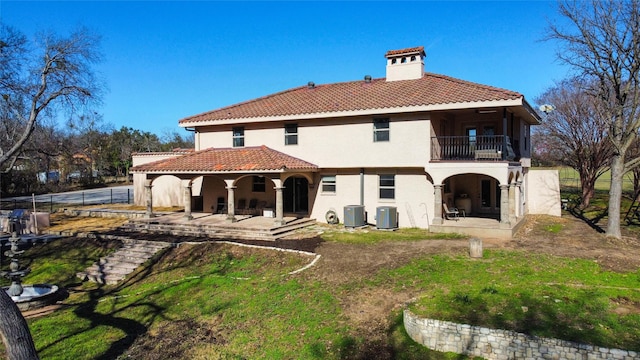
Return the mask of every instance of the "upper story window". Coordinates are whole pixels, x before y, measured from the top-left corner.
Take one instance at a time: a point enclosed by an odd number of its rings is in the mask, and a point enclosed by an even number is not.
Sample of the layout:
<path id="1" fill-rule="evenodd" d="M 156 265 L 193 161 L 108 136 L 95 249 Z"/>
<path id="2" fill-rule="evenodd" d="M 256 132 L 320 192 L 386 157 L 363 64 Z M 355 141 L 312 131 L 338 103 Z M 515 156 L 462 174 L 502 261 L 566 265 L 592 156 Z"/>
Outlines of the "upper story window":
<path id="1" fill-rule="evenodd" d="M 298 144 L 298 128 L 297 124 L 286 124 L 285 127 L 285 145 L 294 145 Z"/>
<path id="2" fill-rule="evenodd" d="M 253 176 L 253 180 L 252 189 L 253 192 L 265 192 L 266 186 L 265 177 L 263 176 Z"/>
<path id="3" fill-rule="evenodd" d="M 380 174 L 379 177 L 379 199 L 395 199 L 395 175 L 391 174 Z"/>
<path id="4" fill-rule="evenodd" d="M 321 188 L 323 193 L 335 193 L 336 191 L 336 176 L 334 175 L 332 176 L 323 176 L 321 182 Z"/>
<path id="5" fill-rule="evenodd" d="M 233 147 L 244 147 L 244 127 L 234 127 L 232 131 L 233 131 Z"/>
<path id="6" fill-rule="evenodd" d="M 380 119 L 374 119 L 374 142 L 389 141 L 390 137 L 389 130 L 389 118 L 382 118 Z"/>

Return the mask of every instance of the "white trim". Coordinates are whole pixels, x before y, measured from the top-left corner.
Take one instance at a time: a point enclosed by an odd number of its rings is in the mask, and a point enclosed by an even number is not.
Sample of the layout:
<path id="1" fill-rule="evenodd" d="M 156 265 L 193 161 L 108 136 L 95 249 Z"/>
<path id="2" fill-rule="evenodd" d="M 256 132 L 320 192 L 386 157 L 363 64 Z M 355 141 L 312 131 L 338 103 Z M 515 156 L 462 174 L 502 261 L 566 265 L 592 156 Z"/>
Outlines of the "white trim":
<path id="1" fill-rule="evenodd" d="M 487 108 L 498 107 L 521 106 L 525 105 L 524 96 L 516 99 L 512 100 L 483 101 L 471 102 L 449 103 L 389 108 L 380 108 L 360 110 L 353 110 L 330 112 L 300 114 L 273 116 L 242 118 L 232 118 L 215 120 L 193 121 L 185 121 L 179 124 L 180 128 L 218 125 L 241 124 L 283 121 L 313 119 L 344 117 L 382 115 L 419 112 L 446 110 L 456 110 L 474 108 Z"/>

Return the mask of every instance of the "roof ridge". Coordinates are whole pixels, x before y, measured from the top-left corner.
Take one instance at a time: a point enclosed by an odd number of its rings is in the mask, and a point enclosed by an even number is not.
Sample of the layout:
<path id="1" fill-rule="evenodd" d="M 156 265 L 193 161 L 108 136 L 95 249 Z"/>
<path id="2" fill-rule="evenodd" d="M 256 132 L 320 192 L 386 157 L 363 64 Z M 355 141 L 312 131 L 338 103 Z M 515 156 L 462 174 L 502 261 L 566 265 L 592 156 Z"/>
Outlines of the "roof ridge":
<path id="1" fill-rule="evenodd" d="M 179 119 L 179 123 L 197 117 L 216 111 L 220 111 L 233 109 L 256 101 L 263 100 L 283 94 L 297 90 L 306 86 L 298 86 L 298 87 L 287 89 L 274 93 L 262 96 L 230 105 L 212 110 L 206 111 L 201 113 L 186 117 L 180 120 Z"/>
<path id="2" fill-rule="evenodd" d="M 384 78 L 350 80 L 310 86 L 299 86 L 191 116 L 178 121 L 181 126 L 196 125 L 204 121 L 243 119 L 277 116 L 291 116 L 307 114 L 329 114 L 342 111 L 355 111 L 385 109 L 400 109 L 405 107 L 472 102 L 487 102 L 499 100 L 524 100 L 524 96 L 519 92 L 435 73 L 425 72 L 422 77 L 415 79 L 388 81 Z"/>

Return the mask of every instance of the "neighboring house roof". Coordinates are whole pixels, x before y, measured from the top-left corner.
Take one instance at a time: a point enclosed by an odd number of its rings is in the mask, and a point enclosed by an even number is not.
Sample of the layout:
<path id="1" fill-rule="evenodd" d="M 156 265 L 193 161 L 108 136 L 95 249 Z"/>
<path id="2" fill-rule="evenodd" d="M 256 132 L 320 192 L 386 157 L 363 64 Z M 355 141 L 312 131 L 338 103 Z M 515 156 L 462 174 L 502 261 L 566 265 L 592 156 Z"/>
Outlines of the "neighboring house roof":
<path id="1" fill-rule="evenodd" d="M 232 120 L 256 118 L 281 118 L 293 116 L 304 117 L 316 116 L 323 117 L 354 114 L 368 110 L 374 110 L 378 113 L 386 113 L 410 111 L 440 110 L 457 108 L 499 106 L 527 106 L 523 95 L 517 92 L 479 84 L 432 73 L 425 73 L 422 78 L 410 80 L 388 81 L 384 78 L 374 79 L 369 82 L 365 80 L 299 87 L 182 119 L 179 123 L 183 127 L 213 124 L 225 120 Z"/>
<path id="2" fill-rule="evenodd" d="M 136 152 L 132 153 L 132 156 L 154 156 L 163 155 L 167 156 L 176 155 L 183 155 L 191 153 L 195 151 L 193 148 L 186 149 L 178 148 L 177 148 L 170 151 L 160 152 Z"/>
<path id="3" fill-rule="evenodd" d="M 132 173 L 204 173 L 251 172 L 282 172 L 288 170 L 295 170 L 316 171 L 318 166 L 264 146 L 258 147 L 228 148 L 211 148 L 194 152 L 178 157 L 161 160 L 136 166 L 130 169 Z"/>

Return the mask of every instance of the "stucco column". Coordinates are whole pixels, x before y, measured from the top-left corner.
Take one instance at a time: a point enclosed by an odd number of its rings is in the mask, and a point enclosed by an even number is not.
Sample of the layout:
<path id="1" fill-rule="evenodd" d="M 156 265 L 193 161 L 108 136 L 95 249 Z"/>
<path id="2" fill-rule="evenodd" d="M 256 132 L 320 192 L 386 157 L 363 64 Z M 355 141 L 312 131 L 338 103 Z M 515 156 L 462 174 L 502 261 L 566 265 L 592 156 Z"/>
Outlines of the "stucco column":
<path id="1" fill-rule="evenodd" d="M 442 211 L 443 202 L 442 199 L 442 190 L 443 184 L 434 185 L 434 218 L 431 224 L 438 225 L 443 224 Z"/>
<path id="2" fill-rule="evenodd" d="M 510 205 L 509 192 L 509 184 L 500 184 L 499 187 L 501 192 L 500 203 L 500 228 L 510 228 L 509 213 L 510 215 L 509 203 Z"/>
<path id="3" fill-rule="evenodd" d="M 236 222 L 237 220 L 235 217 L 235 207 L 234 205 L 235 201 L 234 196 L 234 192 L 235 186 L 229 186 L 229 184 L 226 188 L 228 192 L 227 197 L 228 201 L 227 208 L 227 216 L 226 221 L 229 222 Z"/>
<path id="4" fill-rule="evenodd" d="M 524 215 L 524 195 L 523 182 L 521 181 L 517 181 L 516 184 L 518 192 L 517 196 L 518 202 L 518 208 L 519 210 L 517 214 L 517 217 L 523 217 Z"/>
<path id="5" fill-rule="evenodd" d="M 153 212 L 152 203 L 153 203 L 152 198 L 152 180 L 145 180 L 145 186 L 144 184 L 145 190 L 146 212 L 146 214 L 145 212 L 146 218 L 150 218 L 154 216 Z"/>
<path id="6" fill-rule="evenodd" d="M 194 219 L 193 218 L 191 208 L 192 188 L 191 181 L 187 181 L 189 182 L 185 182 L 184 187 L 183 197 L 184 203 L 184 217 L 188 220 Z"/>
<path id="7" fill-rule="evenodd" d="M 515 224 L 516 222 L 516 184 L 512 182 L 509 186 L 508 194 L 509 198 L 509 219 L 510 223 Z"/>
<path id="8" fill-rule="evenodd" d="M 276 186 L 274 188 L 276 192 L 276 215 L 275 224 L 280 226 L 286 224 L 286 221 L 284 219 L 283 212 L 284 214 L 283 207 L 283 186 Z"/>

